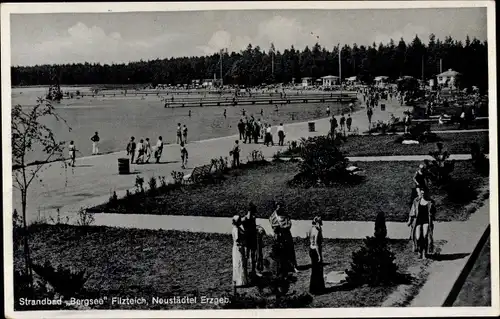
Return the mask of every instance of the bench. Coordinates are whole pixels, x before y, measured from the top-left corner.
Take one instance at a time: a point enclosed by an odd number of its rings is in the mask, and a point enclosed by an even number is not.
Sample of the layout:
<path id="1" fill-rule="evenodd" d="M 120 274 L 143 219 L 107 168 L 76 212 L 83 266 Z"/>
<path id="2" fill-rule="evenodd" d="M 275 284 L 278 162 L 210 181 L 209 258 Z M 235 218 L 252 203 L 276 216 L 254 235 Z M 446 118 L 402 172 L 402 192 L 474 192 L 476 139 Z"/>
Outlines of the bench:
<path id="1" fill-rule="evenodd" d="M 212 166 L 212 164 L 208 164 L 206 165 L 194 167 L 190 174 L 185 175 L 183 178 L 183 182 L 186 183 L 195 183 L 209 176 L 211 172 Z"/>

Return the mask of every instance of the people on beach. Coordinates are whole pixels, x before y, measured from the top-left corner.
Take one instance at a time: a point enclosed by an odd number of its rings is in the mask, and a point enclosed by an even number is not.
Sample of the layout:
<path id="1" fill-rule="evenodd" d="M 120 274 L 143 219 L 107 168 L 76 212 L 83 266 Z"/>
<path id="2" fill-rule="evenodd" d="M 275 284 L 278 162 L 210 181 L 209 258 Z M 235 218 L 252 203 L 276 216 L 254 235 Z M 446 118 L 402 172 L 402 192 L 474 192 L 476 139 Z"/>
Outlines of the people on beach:
<path id="1" fill-rule="evenodd" d="M 70 143 L 68 147 L 69 149 L 69 157 L 70 163 L 69 165 L 73 167 L 75 166 L 76 156 L 76 147 L 74 143 L 74 141 L 70 141 Z"/>
<path id="2" fill-rule="evenodd" d="M 99 152 L 98 148 L 98 144 L 100 140 L 99 135 L 98 137 L 98 132 L 94 132 L 96 133 L 91 137 L 92 145 L 92 155 L 97 155 Z"/>
<path id="3" fill-rule="evenodd" d="M 279 139 L 278 144 L 279 146 L 283 146 L 284 145 L 284 141 L 285 135 L 283 123 L 280 123 L 280 124 L 277 129 L 278 139 Z"/>
<path id="4" fill-rule="evenodd" d="M 240 119 L 240 121 L 237 126 L 238 127 L 239 135 L 239 140 L 241 140 L 245 138 L 245 122 L 244 124 L 243 119 Z"/>
<path id="5" fill-rule="evenodd" d="M 348 118 L 346 120 L 347 129 L 350 133 L 351 130 L 352 122 L 351 114 L 348 114 Z"/>
<path id="6" fill-rule="evenodd" d="M 409 213 L 408 226 L 410 226 L 410 237 L 412 241 L 413 251 L 418 253 L 420 258 L 426 259 L 433 251 L 433 223 L 435 218 L 436 210 L 434 202 L 428 195 L 427 191 L 422 190 L 419 196 L 414 200 Z"/>
<path id="7" fill-rule="evenodd" d="M 184 142 L 181 142 L 180 144 L 181 150 L 180 148 L 181 156 L 181 168 L 184 169 L 186 168 L 188 160 L 188 152 L 185 146 Z"/>
<path id="8" fill-rule="evenodd" d="M 126 152 L 127 150 L 127 155 L 130 156 L 130 162 L 131 164 L 134 163 L 134 162 L 136 147 L 135 137 L 132 136 L 128 144 L 127 145 Z"/>
<path id="9" fill-rule="evenodd" d="M 253 125 L 251 120 L 247 120 L 247 122 L 245 128 L 245 136 L 244 143 L 251 143 L 252 138 L 254 129 Z"/>
<path id="10" fill-rule="evenodd" d="M 262 226 L 258 225 L 256 226 L 257 236 L 257 246 L 256 251 L 257 257 L 256 255 L 257 263 L 256 268 L 258 273 L 263 271 L 264 267 L 264 262 L 263 264 L 264 258 L 263 250 L 264 248 L 264 237 L 266 234 L 265 230 Z"/>
<path id="11" fill-rule="evenodd" d="M 162 136 L 159 136 L 158 140 L 156 144 L 155 156 L 156 162 L 157 163 L 159 163 L 162 155 L 163 147 L 163 143 Z"/>
<path id="12" fill-rule="evenodd" d="M 223 114 L 224 118 L 227 118 L 227 112 L 225 108 Z"/>
<path id="13" fill-rule="evenodd" d="M 176 132 L 176 144 L 180 144 L 182 141 L 182 128 L 181 123 L 178 123 L 177 129 Z"/>
<path id="14" fill-rule="evenodd" d="M 327 106 L 326 111 L 327 117 L 331 116 L 330 115 L 330 110 L 329 106 Z"/>
<path id="15" fill-rule="evenodd" d="M 233 275 L 233 284 L 235 287 L 248 285 L 247 263 L 247 259 L 245 257 L 245 247 L 244 249 L 245 239 L 244 232 L 241 226 L 241 217 L 238 215 L 234 215 L 232 221 L 233 227 L 232 231 L 233 245 L 232 253 Z"/>
<path id="16" fill-rule="evenodd" d="M 230 156 L 234 157 L 233 158 L 232 167 L 239 167 L 240 163 L 239 159 L 240 157 L 240 152 L 241 150 L 239 144 L 239 140 L 235 140 L 235 143 L 231 151 L 230 152 Z"/>
<path id="17" fill-rule="evenodd" d="M 188 111 L 188 116 L 191 117 L 191 110 Z"/>
<path id="18" fill-rule="evenodd" d="M 245 256 L 248 266 L 248 260 L 250 260 L 251 269 L 250 272 L 251 276 L 256 274 L 256 253 L 257 245 L 256 212 L 256 207 L 253 203 L 249 203 L 249 208 L 246 215 L 242 219 L 242 224 L 244 232 L 245 240 Z"/>
<path id="19" fill-rule="evenodd" d="M 310 244 L 309 247 L 309 255 L 311 259 L 311 273 L 309 291 L 312 294 L 320 294 L 324 291 L 325 287 L 325 283 L 323 273 L 323 267 L 322 244 L 323 237 L 322 232 L 322 218 L 318 216 L 313 219 L 312 223 L 312 227 L 308 234 Z"/>
<path id="20" fill-rule="evenodd" d="M 263 109 L 260 110 L 260 115 L 263 116 Z"/>

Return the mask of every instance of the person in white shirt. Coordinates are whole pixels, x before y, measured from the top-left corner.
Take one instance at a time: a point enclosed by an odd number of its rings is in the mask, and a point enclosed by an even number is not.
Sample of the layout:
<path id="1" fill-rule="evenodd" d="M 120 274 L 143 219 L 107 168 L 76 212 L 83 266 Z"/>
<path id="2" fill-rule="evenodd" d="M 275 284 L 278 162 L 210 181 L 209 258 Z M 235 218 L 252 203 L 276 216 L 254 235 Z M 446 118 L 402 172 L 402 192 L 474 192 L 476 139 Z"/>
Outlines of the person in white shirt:
<path id="1" fill-rule="evenodd" d="M 144 141 L 142 138 L 139 143 L 137 145 L 137 150 L 138 156 L 137 154 L 136 164 L 143 163 L 144 163 L 144 150 L 145 152 L 144 145 Z"/>
<path id="2" fill-rule="evenodd" d="M 160 159 L 162 154 L 163 146 L 162 136 L 159 136 L 156 146 L 155 156 L 156 160 L 156 163 L 159 163 Z"/>
<path id="3" fill-rule="evenodd" d="M 283 146 L 284 144 L 284 140 L 285 136 L 283 123 L 280 123 L 277 130 L 279 141 L 279 146 Z"/>
<path id="4" fill-rule="evenodd" d="M 265 145 L 268 146 L 269 146 L 270 143 L 273 147 L 274 145 L 272 137 L 272 131 L 271 126 L 272 125 L 268 124 L 266 130 L 266 138 L 267 144 L 265 141 Z"/>

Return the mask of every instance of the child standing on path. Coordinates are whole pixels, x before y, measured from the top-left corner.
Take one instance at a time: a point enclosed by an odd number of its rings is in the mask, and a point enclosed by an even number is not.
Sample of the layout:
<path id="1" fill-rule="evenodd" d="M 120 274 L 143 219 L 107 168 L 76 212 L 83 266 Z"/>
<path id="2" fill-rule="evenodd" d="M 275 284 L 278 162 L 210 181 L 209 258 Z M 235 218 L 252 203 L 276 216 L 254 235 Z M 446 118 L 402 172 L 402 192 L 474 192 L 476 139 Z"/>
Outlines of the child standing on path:
<path id="1" fill-rule="evenodd" d="M 144 141 L 142 138 L 138 144 L 137 143 L 137 147 L 138 155 L 136 161 L 137 164 L 145 162 L 144 161 L 144 153 L 145 155 Z"/>
<path id="2" fill-rule="evenodd" d="M 180 143 L 181 149 L 181 168 L 184 169 L 185 169 L 187 164 L 188 158 L 188 152 L 183 142 Z"/>

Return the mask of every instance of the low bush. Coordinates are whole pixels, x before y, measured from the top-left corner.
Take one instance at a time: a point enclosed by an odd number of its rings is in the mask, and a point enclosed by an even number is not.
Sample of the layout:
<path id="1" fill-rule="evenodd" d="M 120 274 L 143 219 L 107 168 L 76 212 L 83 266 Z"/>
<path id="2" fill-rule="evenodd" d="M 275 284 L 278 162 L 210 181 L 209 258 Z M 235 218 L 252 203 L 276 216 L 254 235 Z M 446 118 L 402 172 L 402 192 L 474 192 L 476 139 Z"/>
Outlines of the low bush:
<path id="1" fill-rule="evenodd" d="M 44 265 L 32 264 L 33 271 L 36 273 L 51 285 L 56 292 L 67 298 L 75 296 L 84 291 L 84 286 L 89 277 L 84 270 L 78 271 L 73 271 L 69 269 L 66 269 L 60 265 L 56 268 L 49 263 L 47 260 Z"/>
<path id="2" fill-rule="evenodd" d="M 158 190 L 156 177 L 152 176 L 149 181 L 148 183 L 149 187 L 148 193 L 153 196 L 155 196 L 157 194 L 157 190 Z"/>
<path id="3" fill-rule="evenodd" d="M 173 177 L 174 183 L 175 185 L 179 185 L 182 184 L 184 177 L 184 173 L 182 172 L 172 171 L 171 173 L 172 179 Z"/>
<path id="4" fill-rule="evenodd" d="M 136 189 L 136 193 L 143 193 L 144 191 L 144 178 L 138 175 L 137 177 L 136 175 L 135 185 Z"/>
<path id="5" fill-rule="evenodd" d="M 346 270 L 347 277 L 346 280 L 349 285 L 354 287 L 366 285 L 371 286 L 386 286 L 400 283 L 404 280 L 410 280 L 407 276 L 398 273 L 398 268 L 395 262 L 395 255 L 390 251 L 387 238 L 387 230 L 385 222 L 385 213 L 379 212 L 376 218 L 374 236 L 368 237 L 364 240 L 364 247 L 353 253 L 353 255 L 350 269 Z"/>
<path id="6" fill-rule="evenodd" d="M 473 163 L 475 170 L 479 173 L 484 176 L 488 176 L 489 174 L 489 161 L 485 155 L 484 151 L 481 151 L 481 149 L 479 143 L 475 142 L 470 144 L 471 159 Z"/>
<path id="7" fill-rule="evenodd" d="M 290 183 L 293 185 L 302 185 L 307 187 L 316 186 L 330 186 L 336 183 L 353 181 L 352 176 L 346 169 L 348 164 L 348 160 L 337 147 L 331 138 L 324 136 L 320 136 L 303 140 L 301 144 L 301 156 L 303 160 L 299 165 L 299 172 Z"/>

